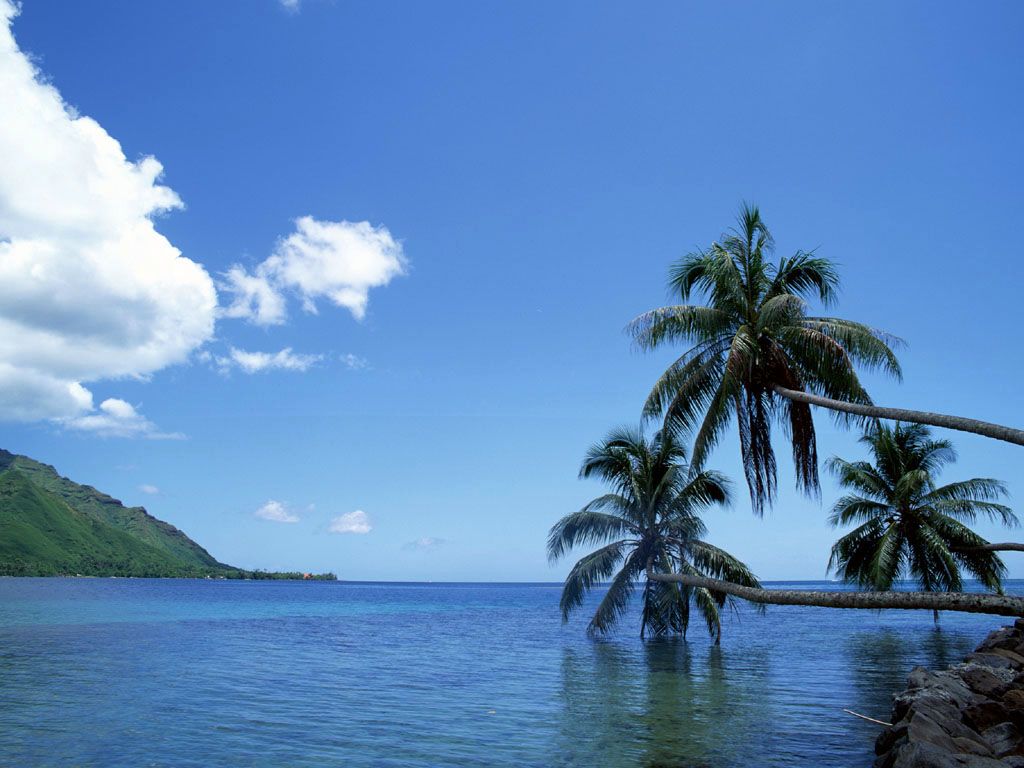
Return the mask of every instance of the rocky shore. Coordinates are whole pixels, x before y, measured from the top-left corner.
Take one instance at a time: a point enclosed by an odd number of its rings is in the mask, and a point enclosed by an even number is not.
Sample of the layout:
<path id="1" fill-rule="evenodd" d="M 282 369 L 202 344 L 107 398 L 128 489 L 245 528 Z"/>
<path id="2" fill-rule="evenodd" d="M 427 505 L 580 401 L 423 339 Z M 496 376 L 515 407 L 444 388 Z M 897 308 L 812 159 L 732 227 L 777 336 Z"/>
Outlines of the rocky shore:
<path id="1" fill-rule="evenodd" d="M 1018 619 L 1014 624 L 993 631 L 963 662 L 944 671 L 933 672 L 918 666 L 911 672 L 906 690 L 895 696 L 890 725 L 877 738 L 875 768 L 1024 768 L 1024 619 Z"/>

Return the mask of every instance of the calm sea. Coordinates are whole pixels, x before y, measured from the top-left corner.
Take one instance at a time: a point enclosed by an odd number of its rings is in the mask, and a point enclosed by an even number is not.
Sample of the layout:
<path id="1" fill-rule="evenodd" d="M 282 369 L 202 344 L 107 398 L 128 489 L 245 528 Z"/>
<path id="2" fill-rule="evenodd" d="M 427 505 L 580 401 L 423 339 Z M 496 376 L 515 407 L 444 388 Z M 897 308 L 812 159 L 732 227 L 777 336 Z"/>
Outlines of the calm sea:
<path id="1" fill-rule="evenodd" d="M 743 606 L 726 620 L 723 644 L 718 649 L 693 625 L 689 641 L 641 642 L 631 621 L 609 640 L 588 639 L 583 617 L 564 627 L 559 617 L 557 584 L 371 584 L 154 580 L 0 578 L 0 766 L 33 766 L 358 767 L 511 766 L 708 767 L 755 766 L 869 766 L 877 727 L 842 712 L 845 708 L 887 720 L 891 698 L 914 665 L 943 666 L 956 661 L 1004 619 L 944 614 L 937 630 L 929 614 L 772 607 L 763 617 Z"/>

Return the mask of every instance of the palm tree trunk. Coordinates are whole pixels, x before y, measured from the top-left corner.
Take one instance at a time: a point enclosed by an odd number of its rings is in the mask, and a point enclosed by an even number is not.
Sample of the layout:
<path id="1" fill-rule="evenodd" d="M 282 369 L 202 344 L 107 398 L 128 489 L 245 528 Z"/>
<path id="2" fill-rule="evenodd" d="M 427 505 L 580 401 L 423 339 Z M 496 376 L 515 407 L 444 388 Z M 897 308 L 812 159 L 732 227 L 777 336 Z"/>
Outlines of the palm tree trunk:
<path id="1" fill-rule="evenodd" d="M 972 433 L 1024 446 L 1024 430 L 967 418 L 935 413 L 846 402 L 775 385 L 773 388 L 775 393 L 791 400 L 818 406 L 845 413 L 874 418 L 923 424 Z"/>
<path id="2" fill-rule="evenodd" d="M 1001 543 L 990 543 L 973 547 L 956 548 L 954 551 L 966 552 L 1003 551 L 1017 551 L 1024 552 L 1024 543 L 1006 542 Z"/>
<path id="3" fill-rule="evenodd" d="M 648 568 L 646 575 L 649 580 L 682 584 L 731 595 L 756 603 L 782 605 L 796 605 L 851 609 L 921 609 L 1004 615 L 1017 617 L 1024 616 L 1024 598 L 1014 596 L 980 593 L 824 591 L 798 590 L 771 590 L 749 587 L 706 577 L 677 574 L 656 573 Z"/>

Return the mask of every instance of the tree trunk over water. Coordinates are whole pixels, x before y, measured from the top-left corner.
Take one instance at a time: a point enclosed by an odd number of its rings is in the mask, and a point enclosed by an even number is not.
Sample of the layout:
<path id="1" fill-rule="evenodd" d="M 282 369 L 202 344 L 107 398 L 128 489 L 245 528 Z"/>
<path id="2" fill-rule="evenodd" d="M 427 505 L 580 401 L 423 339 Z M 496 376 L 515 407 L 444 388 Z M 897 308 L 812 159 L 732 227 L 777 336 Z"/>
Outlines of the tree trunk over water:
<path id="1" fill-rule="evenodd" d="M 955 549 L 954 551 L 968 552 L 999 551 L 1019 551 L 1024 552 L 1024 543 L 1006 542 L 1001 543 L 990 543 L 974 547 L 967 547 Z"/>
<path id="2" fill-rule="evenodd" d="M 979 593 L 828 591 L 759 589 L 699 576 L 657 573 L 647 569 L 647 578 L 656 581 L 682 584 L 727 594 L 760 604 L 795 605 L 850 609 L 919 609 L 991 614 L 1020 617 L 1024 615 L 1024 597 Z"/>
<path id="3" fill-rule="evenodd" d="M 873 418 L 907 422 L 941 427 L 965 432 L 969 432 L 1019 445 L 1024 445 L 1024 430 L 973 419 L 929 412 L 862 404 L 836 400 L 805 392 L 788 389 L 777 385 L 773 387 L 776 394 L 795 401 L 823 407 L 835 411 Z"/>

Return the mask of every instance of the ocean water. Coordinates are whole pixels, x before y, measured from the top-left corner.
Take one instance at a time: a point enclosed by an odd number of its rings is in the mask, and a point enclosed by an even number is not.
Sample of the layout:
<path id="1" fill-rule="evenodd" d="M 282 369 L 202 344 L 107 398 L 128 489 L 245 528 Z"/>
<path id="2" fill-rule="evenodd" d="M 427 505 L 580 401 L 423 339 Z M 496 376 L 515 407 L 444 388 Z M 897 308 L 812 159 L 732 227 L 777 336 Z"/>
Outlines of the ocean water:
<path id="1" fill-rule="evenodd" d="M 585 636 L 585 613 L 563 627 L 558 612 L 558 584 L 371 584 L 165 580 L 0 578 L 0 766 L 99 766 L 280 767 L 589 766 L 669 768 L 753 766 L 869 766 L 878 727 L 842 712 L 844 708 L 886 720 L 891 698 L 914 665 L 945 666 L 972 649 L 986 633 L 1008 619 L 943 613 L 938 629 L 927 612 L 884 612 L 772 607 L 763 616 L 742 605 L 725 620 L 723 644 L 716 648 L 696 624 L 687 640 L 640 641 L 634 621 L 603 641 Z M 832 584 L 800 583 L 801 587 L 834 588 Z"/>

